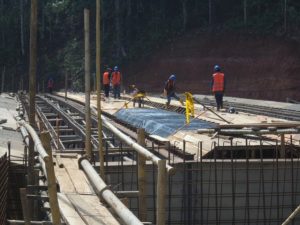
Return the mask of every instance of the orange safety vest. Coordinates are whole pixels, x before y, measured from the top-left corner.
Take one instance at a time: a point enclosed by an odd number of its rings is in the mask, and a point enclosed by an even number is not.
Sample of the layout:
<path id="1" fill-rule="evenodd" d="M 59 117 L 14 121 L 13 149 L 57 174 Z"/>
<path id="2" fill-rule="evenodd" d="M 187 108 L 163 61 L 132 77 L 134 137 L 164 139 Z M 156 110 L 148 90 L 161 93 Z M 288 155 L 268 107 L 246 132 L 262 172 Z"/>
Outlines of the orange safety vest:
<path id="1" fill-rule="evenodd" d="M 220 91 L 224 91 L 224 74 L 219 72 L 218 72 L 214 74 L 213 75 L 213 84 L 212 91 L 215 92 Z"/>
<path id="2" fill-rule="evenodd" d="M 112 75 L 112 84 L 115 85 L 120 85 L 121 79 L 121 73 L 119 72 L 113 72 Z"/>
<path id="3" fill-rule="evenodd" d="M 109 74 L 109 72 L 104 72 L 103 77 L 103 85 L 106 85 L 110 83 Z"/>

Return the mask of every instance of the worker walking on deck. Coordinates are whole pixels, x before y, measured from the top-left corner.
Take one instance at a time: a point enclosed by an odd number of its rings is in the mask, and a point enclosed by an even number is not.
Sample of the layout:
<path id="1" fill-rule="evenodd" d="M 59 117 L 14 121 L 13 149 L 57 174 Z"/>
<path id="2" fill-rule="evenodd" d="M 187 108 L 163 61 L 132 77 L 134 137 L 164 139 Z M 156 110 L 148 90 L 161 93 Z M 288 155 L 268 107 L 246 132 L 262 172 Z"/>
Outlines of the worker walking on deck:
<path id="1" fill-rule="evenodd" d="M 223 97 L 225 89 L 225 78 L 224 73 L 221 72 L 221 69 L 219 65 L 215 65 L 214 68 L 214 73 L 212 79 L 212 91 L 215 96 L 217 107 L 217 111 L 218 111 L 223 108 Z"/>
<path id="2" fill-rule="evenodd" d="M 111 79 L 113 87 L 114 99 L 119 98 L 120 100 L 120 93 L 121 77 L 121 73 L 119 71 L 117 66 L 114 67 L 114 72 L 112 73 L 112 77 Z"/>
<path id="3" fill-rule="evenodd" d="M 103 74 L 103 83 L 102 81 L 103 85 L 106 99 L 107 98 L 109 97 L 110 85 L 110 77 L 111 69 L 109 68 L 107 68 L 105 72 Z"/>
<path id="4" fill-rule="evenodd" d="M 53 79 L 51 78 L 49 78 L 47 85 L 48 92 L 51 94 L 52 94 L 54 83 Z"/>
<path id="5" fill-rule="evenodd" d="M 166 94 L 167 100 L 166 106 L 168 107 L 170 105 L 171 99 L 172 97 L 178 100 L 181 104 L 182 105 L 183 105 L 183 101 L 176 95 L 175 90 L 175 85 L 176 77 L 175 75 L 171 75 L 167 81 L 165 83 L 164 92 L 165 96 Z"/>

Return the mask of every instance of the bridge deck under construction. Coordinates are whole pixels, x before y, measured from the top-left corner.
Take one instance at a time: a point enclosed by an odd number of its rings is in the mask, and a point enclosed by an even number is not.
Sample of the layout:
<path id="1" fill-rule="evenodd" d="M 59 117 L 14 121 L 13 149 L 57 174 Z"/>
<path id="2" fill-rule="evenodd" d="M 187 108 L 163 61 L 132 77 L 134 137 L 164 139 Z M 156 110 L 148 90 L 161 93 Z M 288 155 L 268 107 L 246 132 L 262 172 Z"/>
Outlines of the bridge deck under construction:
<path id="1" fill-rule="evenodd" d="M 168 127 L 174 129 L 166 136 L 148 132 L 145 146 L 151 153 L 167 160 L 167 164 L 175 169 L 176 173 L 168 176 L 168 193 L 166 197 L 169 224 L 232 224 L 233 220 L 237 224 L 263 224 L 269 220 L 268 216 L 278 212 L 270 224 L 277 224 L 289 215 L 296 206 L 300 197 L 297 187 L 300 182 L 298 174 L 300 170 L 299 157 L 299 123 L 293 119 L 288 120 L 289 115 L 296 117 L 297 113 L 284 111 L 284 118 L 245 112 L 236 106 L 237 113 L 230 113 L 226 111 L 217 112 L 212 108 L 206 109 L 200 104 L 195 104 L 195 116 L 192 121 L 199 118 L 206 124 L 187 128 L 184 122 L 184 108 L 174 100 L 170 108 L 165 108 L 165 99 L 149 96 L 144 108 L 133 108 L 132 103 L 126 104 L 131 97 L 125 94 L 123 99 L 101 101 L 103 112 L 115 126 L 134 139 L 138 139 L 133 128 L 136 126 L 146 128 L 147 118 L 156 113 L 162 116 L 166 115 L 168 120 L 158 122 L 161 129 Z M 52 139 L 54 170 L 59 190 L 57 196 L 62 219 L 67 224 L 121 224 L 120 219 L 105 202 L 99 200 L 99 193 L 92 184 L 86 174 L 79 165 L 80 160 L 85 153 L 84 148 L 85 137 L 80 133 L 85 130 L 84 113 L 84 95 L 68 93 L 69 100 L 64 103 L 64 99 L 56 96 L 39 95 L 37 99 L 37 110 L 39 118 L 39 129 L 49 131 Z M 125 144 L 123 140 L 117 140 L 116 135 L 106 131 L 103 135 L 105 142 L 106 178 L 114 193 L 125 192 L 123 201 L 135 214 L 139 216 L 137 164 L 138 154 L 134 152 L 132 147 Z M 4 106 L 1 110 L 8 110 L 5 114 L 9 122 L 3 124 L 1 132 L 11 130 L 18 136 L 12 136 L 10 156 L 17 155 L 14 161 L 22 165 L 27 166 L 26 157 L 20 134 L 16 130 L 19 126 L 15 120 L 19 112 Z M 153 162 L 147 159 L 145 172 L 147 180 L 148 217 L 146 221 L 155 221 L 156 204 L 158 192 L 156 188 L 158 171 Z M 97 135 L 96 124 L 92 125 L 92 141 L 94 157 L 91 161 L 96 171 L 100 170 L 97 155 Z M 149 113 L 138 123 L 133 121 L 138 118 L 128 117 L 126 113 L 134 110 Z M 290 110 L 297 111 L 297 107 L 286 107 L 285 103 L 278 103 L 273 110 Z M 251 132 L 244 135 L 229 135 L 225 133 L 232 132 Z M 5 101 L 14 101 L 14 107 L 19 107 L 14 97 L 7 97 Z M 207 97 L 199 96 L 208 105 L 213 106 L 213 102 L 209 102 Z M 96 108 L 96 97 L 92 95 L 91 106 Z M 1 148 L 6 150 L 7 140 L 2 139 Z M 263 104 L 259 102 L 258 109 L 268 111 L 261 108 Z M 77 100 L 71 108 L 71 99 Z M 181 124 L 172 126 L 180 120 Z M 177 113 L 176 117 L 172 117 L 173 113 Z M 231 210 L 229 215 L 226 210 Z M 122 116 L 118 115 L 122 110 Z"/>

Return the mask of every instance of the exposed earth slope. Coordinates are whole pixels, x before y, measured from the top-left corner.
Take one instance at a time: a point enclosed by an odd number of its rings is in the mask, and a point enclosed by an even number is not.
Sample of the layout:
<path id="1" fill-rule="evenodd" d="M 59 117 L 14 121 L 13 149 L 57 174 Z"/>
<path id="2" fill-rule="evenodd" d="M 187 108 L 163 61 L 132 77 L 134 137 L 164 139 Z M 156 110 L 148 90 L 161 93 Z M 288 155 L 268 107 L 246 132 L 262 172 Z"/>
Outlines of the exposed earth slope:
<path id="1" fill-rule="evenodd" d="M 261 99 L 271 100 L 284 101 L 288 98 L 300 100 L 300 94 L 299 90 L 300 80 L 300 56 L 299 45 L 296 41 L 285 40 L 281 38 L 251 36 L 231 34 L 209 34 L 194 33 L 185 35 L 178 39 L 168 43 L 154 51 L 152 55 L 145 59 L 142 59 L 124 69 L 125 81 L 127 85 L 134 83 L 148 92 L 162 91 L 164 82 L 170 74 L 177 74 L 177 88 L 179 92 L 184 91 L 190 91 L 193 93 L 210 94 L 210 84 L 213 65 L 218 64 L 223 68 L 226 76 L 226 95 L 230 96 Z"/>

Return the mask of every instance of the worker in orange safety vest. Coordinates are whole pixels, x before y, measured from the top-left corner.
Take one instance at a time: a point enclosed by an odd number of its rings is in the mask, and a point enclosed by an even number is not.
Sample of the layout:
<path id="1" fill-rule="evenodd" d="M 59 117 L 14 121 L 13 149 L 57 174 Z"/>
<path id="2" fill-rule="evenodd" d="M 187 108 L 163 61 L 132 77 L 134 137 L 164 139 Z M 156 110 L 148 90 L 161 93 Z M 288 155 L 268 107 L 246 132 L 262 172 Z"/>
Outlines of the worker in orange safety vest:
<path id="1" fill-rule="evenodd" d="M 212 79 L 212 91 L 215 96 L 217 107 L 217 111 L 218 111 L 223 108 L 223 97 L 225 89 L 225 78 L 224 73 L 221 72 L 221 69 L 219 65 L 215 65 L 214 68 L 214 72 Z"/>
<path id="2" fill-rule="evenodd" d="M 114 97 L 115 99 L 118 98 L 120 99 L 120 93 L 121 77 L 121 72 L 120 74 L 119 70 L 117 66 L 114 67 L 114 72 L 112 74 L 111 83 L 112 81 L 113 89 Z"/>
<path id="3" fill-rule="evenodd" d="M 105 72 L 103 74 L 103 81 L 102 81 L 104 89 L 105 95 L 105 97 L 109 98 L 107 97 L 109 97 L 110 85 L 110 77 L 111 69 L 109 68 L 107 68 Z"/>

